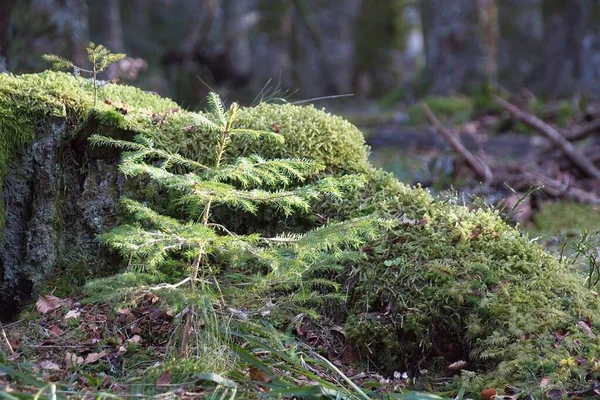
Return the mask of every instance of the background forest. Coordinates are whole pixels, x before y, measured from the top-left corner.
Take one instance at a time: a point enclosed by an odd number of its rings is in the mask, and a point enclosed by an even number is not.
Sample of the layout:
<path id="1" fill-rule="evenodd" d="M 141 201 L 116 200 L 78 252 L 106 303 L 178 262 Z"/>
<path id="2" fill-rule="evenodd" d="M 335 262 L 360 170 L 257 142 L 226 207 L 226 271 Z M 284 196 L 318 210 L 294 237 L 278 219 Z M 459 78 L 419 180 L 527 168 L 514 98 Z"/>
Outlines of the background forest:
<path id="1" fill-rule="evenodd" d="M 0 390 L 21 390 L 22 399 L 48 392 L 49 398 L 66 398 L 72 394 L 166 396 L 348 398 L 479 399 L 584 396 L 600 394 L 600 302 L 600 1 L 589 0 L 0 0 Z"/>
<path id="2" fill-rule="evenodd" d="M 312 0 L 111 0 L 103 2 L 78 0 L 7 0 L 2 2 L 0 12 L 0 53 L 4 67 L 13 72 L 37 72 L 47 67 L 40 56 L 45 53 L 58 54 L 81 64 L 89 41 L 105 44 L 110 49 L 141 59 L 139 64 L 121 66 L 127 71 L 113 71 L 110 78 L 135 79 L 137 85 L 169 97 L 189 107 L 196 107 L 212 86 L 233 100 L 251 101 L 267 83 L 295 93 L 293 99 L 349 93 L 372 99 L 402 89 L 407 100 L 428 93 L 448 93 L 476 88 L 484 82 L 492 81 L 510 90 L 526 88 L 541 96 L 569 96 L 581 92 L 593 94 L 600 84 L 600 39 L 598 23 L 600 4 L 592 0 L 421 0 L 340 0 L 334 1 Z"/>

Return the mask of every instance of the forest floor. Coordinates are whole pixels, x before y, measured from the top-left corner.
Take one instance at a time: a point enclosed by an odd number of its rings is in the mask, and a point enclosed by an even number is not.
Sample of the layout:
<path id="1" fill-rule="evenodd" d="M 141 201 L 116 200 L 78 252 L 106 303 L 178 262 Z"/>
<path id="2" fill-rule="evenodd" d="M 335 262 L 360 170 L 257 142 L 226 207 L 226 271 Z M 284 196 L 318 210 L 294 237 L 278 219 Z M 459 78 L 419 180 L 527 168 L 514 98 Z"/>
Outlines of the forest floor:
<path id="1" fill-rule="evenodd" d="M 13 355 L 10 360 L 15 369 L 9 374 L 15 376 L 23 372 L 20 386 L 8 381 L 6 371 L 0 370 L 0 385 L 9 395 L 13 391 L 34 394 L 54 390 L 58 399 L 76 393 L 80 396 L 183 398 L 198 398 L 217 395 L 225 398 L 238 390 L 250 393 L 268 393 L 273 377 L 263 373 L 260 356 L 244 373 L 249 387 L 234 389 L 227 380 L 208 374 L 201 381 L 175 367 L 157 374 L 154 367 L 162 362 L 170 351 L 171 335 L 180 329 L 183 319 L 164 310 L 164 299 L 150 291 L 143 293 L 134 307 L 116 309 L 108 304 L 82 303 L 83 294 L 77 293 L 67 298 L 57 298 L 50 292 L 42 294 L 35 306 L 30 306 L 18 321 L 4 326 L 4 340 Z M 350 112 L 345 116 L 362 129 L 372 149 L 371 160 L 374 165 L 393 172 L 405 183 L 427 186 L 438 195 L 450 190 L 482 198 L 488 205 L 511 208 L 513 221 L 551 251 L 559 251 L 567 239 L 577 243 L 582 236 L 600 230 L 600 204 L 567 196 L 568 189 L 556 194 L 539 189 L 533 192 L 514 188 L 502 176 L 507 165 L 528 165 L 544 151 L 547 141 L 497 110 L 478 114 L 472 110 L 459 107 L 448 112 L 432 107 L 445 126 L 452 130 L 466 148 L 500 177 L 496 182 L 484 185 L 443 137 L 413 109 L 400 108 L 396 111 Z M 352 349 L 345 344 L 343 328 L 325 320 L 317 324 L 300 321 L 287 335 L 305 345 L 309 355 L 326 357 L 333 366 L 315 363 L 306 368 L 310 373 L 299 374 L 295 380 L 299 387 L 315 385 L 314 376 L 336 385 L 345 385 L 349 382 L 371 392 L 373 398 L 395 393 L 393 398 L 434 399 L 438 396 L 404 391 L 411 384 L 402 370 L 389 377 L 356 363 Z M 579 175 L 566 166 L 561 157 L 549 154 L 547 163 L 538 163 L 537 170 L 563 181 L 579 181 Z M 552 122 L 573 128 L 585 117 L 573 111 L 566 122 L 547 117 Z M 584 181 L 583 186 L 572 182 L 569 187 L 583 188 L 594 196 L 595 182 Z M 577 146 L 581 149 L 593 148 L 599 143 L 592 137 Z M 289 375 L 289 371 L 270 363 L 276 374 Z M 568 251 L 575 252 L 575 247 L 566 247 Z M 582 270 L 590 267 L 583 261 Z"/>

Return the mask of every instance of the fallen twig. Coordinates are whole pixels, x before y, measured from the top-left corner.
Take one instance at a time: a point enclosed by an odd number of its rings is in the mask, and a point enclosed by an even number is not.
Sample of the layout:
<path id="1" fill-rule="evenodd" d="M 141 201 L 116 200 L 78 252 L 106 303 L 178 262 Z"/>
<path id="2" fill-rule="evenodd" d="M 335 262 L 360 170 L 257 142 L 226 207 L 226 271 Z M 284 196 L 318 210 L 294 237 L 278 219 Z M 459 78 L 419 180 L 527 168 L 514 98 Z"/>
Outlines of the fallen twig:
<path id="1" fill-rule="evenodd" d="M 493 179 L 493 174 L 487 165 L 482 161 L 476 158 L 460 141 L 457 137 L 448 130 L 444 128 L 433 112 L 426 103 L 422 103 L 421 106 L 428 118 L 431 124 L 440 135 L 449 143 L 451 147 L 465 159 L 469 165 L 478 176 L 484 179 L 485 182 L 489 182 Z"/>
<path id="2" fill-rule="evenodd" d="M 4 327 L 0 321 L 0 331 L 2 335 L 2 336 L 6 343 L 10 353 L 12 357 L 15 362 L 19 372 L 22 372 L 19 362 L 16 359 L 16 355 L 12 346 L 6 334 Z"/>
<path id="3" fill-rule="evenodd" d="M 542 185 L 542 190 L 549 195 L 553 197 L 566 197 L 581 203 L 596 205 L 600 204 L 600 198 L 594 194 L 572 186 L 569 181 L 565 183 L 558 181 L 538 173 L 527 172 L 523 172 L 523 176 L 528 180 L 530 185 Z"/>
<path id="4" fill-rule="evenodd" d="M 527 125 L 541 133 L 549 139 L 552 143 L 563 151 L 572 163 L 576 166 L 585 174 L 590 177 L 600 180 L 600 172 L 589 159 L 588 159 L 579 151 L 559 132 L 554 128 L 533 115 L 523 111 L 495 94 L 494 102 L 512 114 L 518 119 Z"/>

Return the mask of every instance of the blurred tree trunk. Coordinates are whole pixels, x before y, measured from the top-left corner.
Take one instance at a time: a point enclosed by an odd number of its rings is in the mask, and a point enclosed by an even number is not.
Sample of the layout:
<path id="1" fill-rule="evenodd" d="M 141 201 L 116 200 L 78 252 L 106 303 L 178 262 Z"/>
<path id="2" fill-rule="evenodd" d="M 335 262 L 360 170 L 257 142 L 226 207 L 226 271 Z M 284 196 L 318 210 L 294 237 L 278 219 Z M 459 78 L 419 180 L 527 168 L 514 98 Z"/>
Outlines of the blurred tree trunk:
<path id="1" fill-rule="evenodd" d="M 498 7 L 495 0 L 477 0 L 477 4 L 479 13 L 479 20 L 484 56 L 484 71 L 488 82 L 494 86 L 497 84 L 498 72 L 498 59 L 499 24 Z"/>
<path id="2" fill-rule="evenodd" d="M 421 0 L 421 7 L 425 45 L 426 61 L 426 75 L 429 79 L 430 91 L 440 93 L 456 90 L 479 83 L 482 73 L 482 55 L 477 11 L 475 0 Z"/>
<path id="3" fill-rule="evenodd" d="M 86 49 L 88 41 L 88 8 L 85 0 L 22 0 L 14 3 L 13 11 L 11 44 L 9 54 L 9 69 L 21 72 L 33 72 L 45 69 L 49 66 L 40 58 L 43 53 L 53 53 L 72 60 L 76 64 L 85 64 L 87 57 Z"/>
<path id="4" fill-rule="evenodd" d="M 13 2 L 12 0 L 5 0 L 0 2 L 0 72 L 5 72 L 7 64 L 7 59 L 10 43 L 10 24 Z"/>
<path id="5" fill-rule="evenodd" d="M 365 95 L 381 95 L 400 82 L 402 78 L 402 72 L 396 64 L 399 55 L 403 55 L 407 47 L 407 38 L 410 27 L 405 15 L 406 2 L 402 0 L 390 0 L 383 2 L 376 0 L 363 0 L 360 7 L 360 11 L 357 19 L 354 38 L 356 75 L 356 84 L 359 92 Z"/>
<path id="6" fill-rule="evenodd" d="M 586 17 L 585 13 L 590 7 L 590 0 L 567 1 L 563 0 L 545 0 L 543 4 L 544 28 L 544 45 L 541 49 L 543 59 L 538 68 L 539 72 L 539 82 L 533 89 L 554 96 L 563 95 L 575 88 L 581 74 L 581 57 L 583 41 L 583 35 L 586 28 Z"/>
<path id="7" fill-rule="evenodd" d="M 252 62 L 252 54 L 250 44 L 249 31 L 258 21 L 258 13 L 250 7 L 251 3 L 237 0 L 222 0 L 223 19 L 222 32 L 224 37 L 225 55 L 229 68 L 231 68 L 232 74 L 236 76 L 249 78 L 251 74 Z"/>
<path id="8" fill-rule="evenodd" d="M 523 85 L 529 85 L 535 81 L 538 72 L 536 68 L 542 60 L 540 49 L 544 47 L 543 0 L 504 0 L 500 3 L 499 10 L 500 40 L 499 63 L 499 79 L 503 85 L 512 90 L 518 89 Z"/>
<path id="9" fill-rule="evenodd" d="M 108 39 L 106 45 L 111 51 L 118 53 L 124 53 L 125 50 L 121 17 L 120 0 L 109 0 L 107 6 L 107 16 L 106 20 L 108 33 Z"/>

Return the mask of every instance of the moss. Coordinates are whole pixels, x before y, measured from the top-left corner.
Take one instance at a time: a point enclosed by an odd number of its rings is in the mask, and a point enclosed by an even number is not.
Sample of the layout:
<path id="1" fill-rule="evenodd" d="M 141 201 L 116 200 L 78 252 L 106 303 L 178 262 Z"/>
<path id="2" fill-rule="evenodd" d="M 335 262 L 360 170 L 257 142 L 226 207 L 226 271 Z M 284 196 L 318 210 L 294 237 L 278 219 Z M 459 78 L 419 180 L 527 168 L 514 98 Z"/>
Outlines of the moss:
<path id="1" fill-rule="evenodd" d="M 598 206 L 585 204 L 576 203 L 571 201 L 563 201 L 555 203 L 546 204 L 534 217 L 535 228 L 533 230 L 538 233 L 547 234 L 554 234 L 558 232 L 571 231 L 576 231 L 582 229 L 593 231 L 600 230 L 600 214 L 598 211 Z"/>
<path id="2" fill-rule="evenodd" d="M 365 143 L 361 132 L 353 125 L 341 117 L 335 116 L 310 106 L 303 107 L 291 105 L 276 105 L 263 103 L 255 107 L 243 109 L 240 113 L 237 122 L 237 126 L 246 128 L 263 130 L 272 129 L 274 124 L 285 139 L 284 145 L 271 142 L 263 142 L 257 145 L 253 142 L 240 141 L 232 145 L 231 150 L 233 154 L 246 154 L 259 153 L 271 157 L 297 157 L 314 159 L 324 164 L 330 172 L 336 173 L 343 172 L 365 172 L 369 167 L 368 158 L 369 150 Z"/>
<path id="3" fill-rule="evenodd" d="M 331 173 L 363 171 L 369 175 L 369 184 L 348 199 L 320 204 L 317 211 L 323 215 L 340 219 L 373 213 L 400 220 L 394 229 L 364 248 L 364 257 L 348 268 L 342 280 L 348 287 L 348 310 L 351 316 L 346 323 L 348 339 L 379 367 L 389 372 L 441 367 L 460 359 L 467 360 L 469 369 L 478 373 L 463 376 L 472 391 L 484 386 L 501 387 L 508 383 L 523 389 L 540 390 L 536 377 L 548 376 L 552 384 L 585 385 L 585 377 L 597 378 L 596 366 L 600 359 L 599 340 L 589 338 L 580 327 L 583 320 L 600 321 L 600 307 L 574 271 L 502 221 L 496 212 L 486 209 L 472 210 L 448 202 L 436 201 L 426 190 L 406 187 L 389 174 L 369 169 L 367 148 L 359 131 L 347 121 L 311 107 L 261 105 L 240 110 L 239 126 L 258 129 L 278 129 L 286 138 L 285 147 L 264 141 L 256 146 L 241 140 L 232 144 L 231 156 L 257 152 L 268 157 L 309 157 L 323 162 Z M 0 76 L 1 144 L 0 161 L 5 171 L 14 153 L 35 139 L 35 126 L 50 116 L 68 118 L 70 128 L 65 134 L 68 138 L 80 132 L 91 108 L 92 98 L 88 81 L 65 74 L 47 72 L 39 75 Z M 149 133 L 159 146 L 202 160 L 208 156 L 207 134 L 192 129 L 194 114 L 176 109 L 173 102 L 133 88 L 109 84 L 101 88 L 100 97 L 109 101 L 98 104 L 95 114 L 102 126 Z M 98 293 L 107 289 L 117 296 L 142 282 L 160 281 L 160 277 L 121 275 L 122 283 L 117 278 L 95 281 L 88 286 Z M 428 98 L 435 113 L 450 116 L 472 112 L 471 99 Z"/>
<path id="4" fill-rule="evenodd" d="M 368 167 L 368 149 L 359 130 L 347 121 L 314 108 L 289 105 L 274 105 L 262 104 L 257 107 L 241 109 L 238 121 L 239 126 L 258 129 L 274 129 L 272 124 L 277 123 L 286 140 L 286 145 L 277 145 L 271 142 L 251 143 L 242 139 L 233 142 L 230 151 L 231 156 L 247 155 L 257 153 L 267 157 L 307 157 L 322 162 L 330 172 L 365 171 Z M 67 118 L 68 128 L 63 135 L 67 139 L 79 134 L 86 126 L 86 121 L 93 107 L 93 91 L 89 80 L 64 73 L 47 71 L 43 73 L 20 75 L 0 74 L 0 183 L 5 175 L 15 154 L 36 139 L 36 127 L 54 117 Z M 207 133 L 193 130 L 194 113 L 179 109 L 173 101 L 133 87 L 106 83 L 98 91 L 99 102 L 93 111 L 99 122 L 97 130 L 107 132 L 116 129 L 145 133 L 153 137 L 158 146 L 200 161 L 207 161 L 208 154 L 214 154 L 211 148 L 217 141 L 208 139 Z M 0 208 L 0 227 L 2 227 L 4 213 Z"/>
<path id="5" fill-rule="evenodd" d="M 536 377 L 548 376 L 552 383 L 572 386 L 585 385 L 584 375 L 595 376 L 594 364 L 600 357 L 599 340 L 589 338 L 577 324 L 588 317 L 595 322 L 600 319 L 600 306 L 585 287 L 581 276 L 504 222 L 496 212 L 488 209 L 470 210 L 465 207 L 434 200 L 425 190 L 404 186 L 389 174 L 374 169 L 370 174 L 368 187 L 342 203 L 322 205 L 321 212 L 343 218 L 374 212 L 403 221 L 380 240 L 366 247 L 364 260 L 352 266 L 343 277 L 349 293 L 348 306 L 350 317 L 346 323 L 348 338 L 366 357 L 387 372 L 410 370 L 416 374 L 424 368 L 444 374 L 447 365 L 458 360 L 468 360 L 468 369 L 478 373 L 468 386 L 470 390 L 481 390 L 480 386 L 503 387 L 508 384 L 524 389 L 537 384 Z M 579 362 L 568 374 L 560 366 L 561 360 L 579 356 L 591 361 Z M 569 333 L 567 339 L 557 340 L 557 332 Z M 392 357 L 386 349 L 400 349 Z"/>
<path id="6" fill-rule="evenodd" d="M 430 96 L 428 96 L 423 100 L 431 109 L 436 116 L 442 121 L 452 120 L 453 123 L 460 123 L 470 120 L 474 112 L 474 104 L 472 99 L 467 97 Z M 427 121 L 427 118 L 419 103 L 409 107 L 408 114 L 413 124 L 420 124 Z"/>

